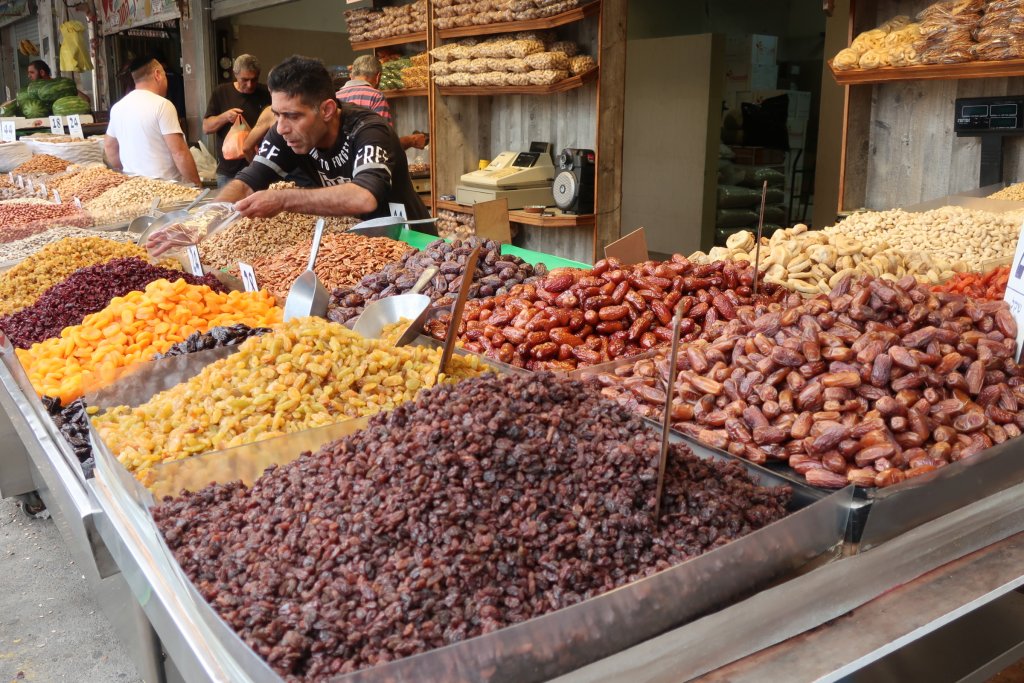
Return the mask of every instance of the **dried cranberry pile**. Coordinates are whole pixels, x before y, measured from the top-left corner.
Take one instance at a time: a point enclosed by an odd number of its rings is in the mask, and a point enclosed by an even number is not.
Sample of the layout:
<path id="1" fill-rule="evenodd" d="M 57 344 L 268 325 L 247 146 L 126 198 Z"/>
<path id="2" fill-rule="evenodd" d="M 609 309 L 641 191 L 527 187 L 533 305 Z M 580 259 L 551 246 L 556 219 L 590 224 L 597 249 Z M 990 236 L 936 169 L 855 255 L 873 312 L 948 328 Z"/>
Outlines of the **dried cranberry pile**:
<path id="1" fill-rule="evenodd" d="M 364 430 L 268 471 L 249 489 L 236 482 L 184 494 L 153 509 L 154 518 L 182 567 L 219 614 L 282 676 L 318 681 L 448 645 L 583 601 L 721 545 L 783 517 L 792 491 L 756 486 L 737 462 L 703 462 L 682 445 L 672 447 L 660 527 L 652 520 L 660 440 L 644 421 L 582 383 L 542 373 L 523 376 L 486 376 L 421 392 L 417 400 L 373 417 Z"/>
<path id="2" fill-rule="evenodd" d="M 57 337 L 65 327 L 81 323 L 85 316 L 105 308 L 113 298 L 123 296 L 133 291 L 144 290 L 149 283 L 161 279 L 175 280 L 182 278 L 191 285 L 206 285 L 217 292 L 226 292 L 225 287 L 211 274 L 200 277 L 156 266 L 137 258 L 121 258 L 80 269 L 61 282 L 48 289 L 33 305 L 0 319 L 0 327 L 8 336 L 15 347 L 26 349 L 46 339 Z"/>

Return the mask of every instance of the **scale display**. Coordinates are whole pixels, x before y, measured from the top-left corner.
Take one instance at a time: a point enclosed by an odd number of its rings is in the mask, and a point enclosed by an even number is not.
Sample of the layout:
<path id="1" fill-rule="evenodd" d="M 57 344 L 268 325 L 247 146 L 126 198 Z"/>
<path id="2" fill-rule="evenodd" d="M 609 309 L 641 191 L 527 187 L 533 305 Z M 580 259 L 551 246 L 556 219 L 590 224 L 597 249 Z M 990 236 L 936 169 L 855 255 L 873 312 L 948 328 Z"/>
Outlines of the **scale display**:
<path id="1" fill-rule="evenodd" d="M 1010 134 L 1024 134 L 1024 97 L 994 97 L 992 98 L 963 98 L 955 100 L 955 112 L 954 131 L 961 137 L 991 134 L 1005 135 Z"/>

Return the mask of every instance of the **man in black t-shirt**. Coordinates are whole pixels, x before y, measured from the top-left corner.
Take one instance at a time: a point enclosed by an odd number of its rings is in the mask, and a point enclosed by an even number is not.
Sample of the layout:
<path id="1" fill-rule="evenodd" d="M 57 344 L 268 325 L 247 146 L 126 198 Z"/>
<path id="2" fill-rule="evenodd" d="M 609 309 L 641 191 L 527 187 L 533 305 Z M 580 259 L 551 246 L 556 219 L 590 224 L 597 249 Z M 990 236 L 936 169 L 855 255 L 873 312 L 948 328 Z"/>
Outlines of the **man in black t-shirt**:
<path id="1" fill-rule="evenodd" d="M 248 165 L 245 159 L 225 160 L 222 154 L 222 149 L 226 136 L 240 115 L 250 127 L 254 126 L 262 110 L 269 105 L 271 100 L 268 88 L 258 82 L 260 73 L 260 64 L 253 55 L 243 54 L 235 59 L 233 67 L 235 82 L 218 86 L 210 98 L 203 122 L 203 132 L 209 134 L 217 132 L 216 155 L 218 160 L 217 175 L 218 187 L 223 187 Z"/>
<path id="2" fill-rule="evenodd" d="M 268 80 L 276 122 L 265 137 L 253 162 L 219 193 L 218 200 L 234 202 L 237 210 L 247 217 L 270 217 L 284 211 L 331 216 L 356 216 L 366 218 L 391 215 L 389 204 L 402 204 L 409 219 L 426 218 L 429 214 L 413 187 L 409 174 L 407 159 L 395 132 L 382 118 L 367 109 L 336 101 L 330 76 L 320 60 L 292 56 L 273 69 Z M 312 189 L 266 191 L 271 183 L 281 180 L 294 170 L 301 170 L 321 187 Z"/>

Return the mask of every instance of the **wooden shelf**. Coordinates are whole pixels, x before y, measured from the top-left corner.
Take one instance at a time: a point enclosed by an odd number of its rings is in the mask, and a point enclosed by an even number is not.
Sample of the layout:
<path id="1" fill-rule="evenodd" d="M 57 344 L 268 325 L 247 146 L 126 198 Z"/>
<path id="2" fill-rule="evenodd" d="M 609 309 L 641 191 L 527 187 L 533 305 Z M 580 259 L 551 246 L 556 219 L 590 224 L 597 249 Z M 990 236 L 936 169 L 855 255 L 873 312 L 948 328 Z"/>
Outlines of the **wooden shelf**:
<path id="1" fill-rule="evenodd" d="M 382 90 L 383 95 L 388 99 L 415 97 L 428 97 L 428 88 L 422 88 L 400 89 L 386 90 Z"/>
<path id="2" fill-rule="evenodd" d="M 547 217 L 536 214 L 531 214 L 521 210 L 509 210 L 509 222 L 539 227 L 554 228 L 586 227 L 593 226 L 597 219 L 594 214 L 577 215 L 558 213 L 553 216 Z M 472 213 L 474 208 L 470 205 L 463 205 L 453 201 L 437 200 L 436 205 L 437 210 L 447 210 L 462 213 Z M 557 212 L 557 209 L 550 209 Z"/>
<path id="3" fill-rule="evenodd" d="M 550 17 L 538 19 L 459 27 L 438 30 L 437 34 L 440 39 L 445 39 L 477 36 L 522 31 L 544 30 L 575 22 L 598 13 L 600 5 L 600 0 L 595 0 L 587 4 Z"/>
<path id="4" fill-rule="evenodd" d="M 374 40 L 357 42 L 351 42 L 352 51 L 372 50 L 383 47 L 394 46 L 427 41 L 427 31 L 418 32 Z"/>
<path id="5" fill-rule="evenodd" d="M 1024 59 L 1009 60 L 950 64 L 920 65 L 901 67 L 886 67 L 875 69 L 834 70 L 831 59 L 828 63 L 835 81 L 840 85 L 862 85 L 896 81 L 919 80 L 951 80 L 1024 76 Z"/>
<path id="6" fill-rule="evenodd" d="M 442 95 L 465 96 L 526 95 L 547 95 L 571 91 L 597 79 L 599 66 L 589 71 L 579 75 L 570 77 L 551 85 L 503 86 L 438 86 L 438 93 Z"/>

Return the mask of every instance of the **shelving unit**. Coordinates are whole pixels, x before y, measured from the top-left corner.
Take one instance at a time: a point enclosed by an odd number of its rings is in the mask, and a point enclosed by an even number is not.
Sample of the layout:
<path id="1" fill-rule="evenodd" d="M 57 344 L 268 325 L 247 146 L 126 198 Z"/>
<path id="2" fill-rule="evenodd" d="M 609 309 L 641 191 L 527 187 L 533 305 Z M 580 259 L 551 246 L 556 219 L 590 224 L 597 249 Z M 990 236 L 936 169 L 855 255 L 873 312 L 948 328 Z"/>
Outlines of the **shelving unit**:
<path id="1" fill-rule="evenodd" d="M 381 91 L 387 99 L 411 98 L 416 97 L 427 97 L 429 88 L 407 88 L 409 89 L 385 90 Z"/>
<path id="2" fill-rule="evenodd" d="M 601 0 L 594 0 L 592 2 L 556 15 L 546 18 L 461 27 L 437 30 L 438 38 L 442 40 L 489 35 L 521 31 L 545 30 L 577 22 L 599 13 Z"/>
<path id="3" fill-rule="evenodd" d="M 437 88 L 439 94 L 447 96 L 486 96 L 509 95 L 548 95 L 565 92 L 579 88 L 597 79 L 599 68 L 595 68 L 585 73 L 571 77 L 550 85 L 504 86 L 446 86 Z"/>
<path id="4" fill-rule="evenodd" d="M 579 215 L 562 213 L 555 209 L 555 216 L 544 216 L 528 213 L 522 210 L 509 210 L 509 222 L 536 227 L 557 228 L 594 227 L 597 217 L 593 214 L 585 214 Z M 437 210 L 445 210 L 463 213 L 472 213 L 474 207 L 447 200 L 437 200 L 436 205 Z"/>
<path id="5" fill-rule="evenodd" d="M 828 64 L 836 83 L 840 85 L 867 85 L 898 81 L 947 80 L 998 78 L 1024 76 L 1024 59 L 950 64 L 919 65 L 903 67 L 888 67 L 873 69 L 835 70 L 830 59 Z"/>
<path id="6" fill-rule="evenodd" d="M 449 40 L 471 37 L 483 38 L 508 32 L 558 30 L 559 39 L 572 40 L 596 60 L 598 67 L 554 84 L 499 87 L 461 86 L 439 87 L 431 75 L 428 88 L 384 92 L 387 99 L 399 101 L 400 134 L 407 134 L 409 126 L 430 131 L 431 193 L 433 214 L 442 209 L 470 212 L 473 208 L 436 199 L 442 195 L 454 194 L 462 174 L 477 168 L 481 159 L 489 160 L 506 150 L 525 150 L 534 140 L 553 143 L 555 156 L 564 148 L 593 149 L 596 155 L 595 212 L 589 215 L 558 214 L 548 217 L 510 210 L 510 221 L 525 227 L 516 241 L 526 248 L 552 253 L 577 261 L 592 262 L 601 256 L 604 244 L 619 238 L 623 123 L 627 0 L 596 0 L 547 18 L 442 29 L 436 27 L 435 5 L 427 0 L 427 34 L 416 34 L 352 44 L 355 50 L 374 49 L 425 41 L 427 52 Z"/>
<path id="7" fill-rule="evenodd" d="M 373 50 L 378 48 L 395 46 L 427 41 L 427 31 L 421 31 L 419 32 L 369 41 L 351 42 L 351 46 L 354 51 Z"/>

